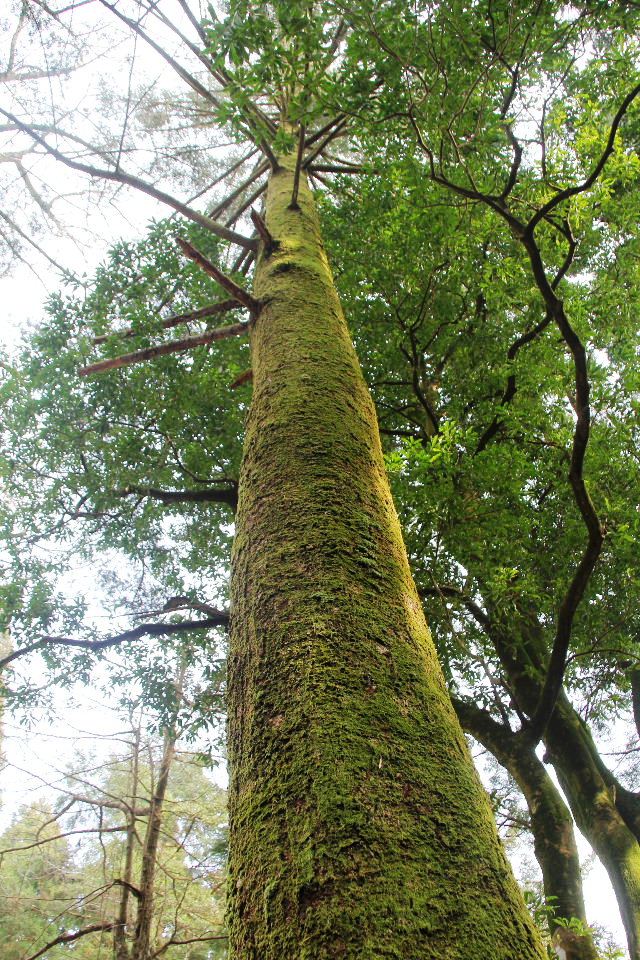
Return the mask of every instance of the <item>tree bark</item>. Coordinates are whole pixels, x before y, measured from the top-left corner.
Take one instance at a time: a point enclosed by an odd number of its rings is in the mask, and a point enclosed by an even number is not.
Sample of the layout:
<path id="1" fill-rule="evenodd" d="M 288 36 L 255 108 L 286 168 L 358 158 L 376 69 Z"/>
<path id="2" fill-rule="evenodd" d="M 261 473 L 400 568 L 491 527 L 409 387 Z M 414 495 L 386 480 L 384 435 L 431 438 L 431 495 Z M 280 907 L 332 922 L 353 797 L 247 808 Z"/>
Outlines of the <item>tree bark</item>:
<path id="1" fill-rule="evenodd" d="M 295 210 L 291 205 L 295 158 L 284 158 L 269 182 L 264 221 L 276 245 L 258 259 L 254 294 L 264 305 L 251 333 L 254 392 L 246 433 L 234 551 L 229 685 L 230 831 L 229 931 L 232 960 L 314 960 L 419 957 L 423 960 L 542 960 L 544 953 L 498 841 L 489 805 L 476 774 L 446 690 L 410 572 L 385 473 L 374 410 L 344 320 L 322 244 L 313 199 L 302 175 Z"/>

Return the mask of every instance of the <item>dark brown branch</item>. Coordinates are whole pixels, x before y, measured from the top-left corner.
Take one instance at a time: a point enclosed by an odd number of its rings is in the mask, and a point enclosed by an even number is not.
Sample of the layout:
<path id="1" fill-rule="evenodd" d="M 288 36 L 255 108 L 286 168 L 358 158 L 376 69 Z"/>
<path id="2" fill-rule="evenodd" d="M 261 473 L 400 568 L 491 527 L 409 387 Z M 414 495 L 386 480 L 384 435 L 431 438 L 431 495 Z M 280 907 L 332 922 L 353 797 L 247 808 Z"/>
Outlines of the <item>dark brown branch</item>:
<path id="1" fill-rule="evenodd" d="M 206 33 L 199 21 L 198 21 L 186 0 L 179 0 L 180 6 L 196 31 L 201 42 L 206 45 L 209 41 Z"/>
<path id="2" fill-rule="evenodd" d="M 99 924 L 95 924 L 88 926 L 69 934 L 64 934 L 51 941 L 37 952 L 24 959 L 27 960 L 36 960 L 55 946 L 64 943 L 69 943 L 77 940 L 91 933 L 111 930 L 115 928 L 115 923 L 111 922 L 104 922 Z"/>
<path id="3" fill-rule="evenodd" d="M 279 169 L 279 165 L 276 157 L 268 143 L 263 139 L 256 139 L 256 143 L 263 152 L 269 163 L 271 169 L 275 174 Z"/>
<path id="4" fill-rule="evenodd" d="M 602 549 L 604 531 L 586 487 L 583 474 L 584 461 L 590 434 L 589 381 L 585 348 L 566 316 L 563 302 L 556 295 L 555 288 L 567 271 L 573 258 L 574 246 L 570 229 L 567 237 L 569 244 L 568 254 L 553 283 L 549 281 L 534 234 L 535 228 L 541 220 L 546 219 L 557 204 L 589 188 L 601 173 L 614 147 L 616 132 L 627 109 L 640 91 L 639 83 L 623 101 L 611 126 L 607 145 L 591 175 L 580 185 L 562 191 L 540 209 L 525 226 L 510 213 L 503 198 L 484 194 L 459 186 L 436 174 L 433 153 L 425 142 L 413 115 L 409 116 L 419 143 L 429 160 L 431 179 L 459 194 L 488 205 L 504 218 L 527 251 L 535 281 L 546 305 L 549 317 L 556 323 L 573 357 L 575 376 L 575 403 L 576 421 L 572 447 L 569 480 L 576 502 L 588 532 L 588 541 L 559 608 L 555 637 L 540 698 L 523 731 L 532 742 L 537 742 L 543 735 L 562 688 L 574 618 Z"/>
<path id="5" fill-rule="evenodd" d="M 573 357 L 575 376 L 575 404 L 576 420 L 570 461 L 569 480 L 575 499 L 588 532 L 588 541 L 559 609 L 554 642 L 548 664 L 546 677 L 538 704 L 527 726 L 527 734 L 534 743 L 542 737 L 553 711 L 562 686 L 574 617 L 601 552 L 604 536 L 604 532 L 584 480 L 583 467 L 590 434 L 590 386 L 587 365 L 587 356 L 584 346 L 567 318 L 562 301 L 558 299 L 547 279 L 539 250 L 532 234 L 528 231 L 522 241 L 528 252 L 534 276 L 557 326 Z"/>
<path id="6" fill-rule="evenodd" d="M 548 664 L 545 680 L 536 709 L 523 731 L 531 743 L 535 744 L 542 738 L 555 707 L 562 688 L 574 617 L 601 552 L 604 535 L 599 525 L 596 533 L 591 534 L 583 555 L 561 604 L 558 616 L 555 638 Z"/>
<path id="7" fill-rule="evenodd" d="M 245 260 L 245 261 L 239 269 L 239 271 L 242 275 L 246 277 L 251 267 L 256 259 L 256 253 L 252 251 L 249 251 Z"/>
<path id="8" fill-rule="evenodd" d="M 627 95 L 622 102 L 615 115 L 610 128 L 606 146 L 590 175 L 580 184 L 561 191 L 540 208 L 526 225 L 527 235 L 532 236 L 536 226 L 552 212 L 562 202 L 589 189 L 599 177 L 614 149 L 616 133 L 627 111 L 635 99 L 640 93 L 640 84 L 637 84 Z"/>
<path id="9" fill-rule="evenodd" d="M 161 322 L 159 329 L 169 329 L 184 323 L 201 320 L 230 311 L 241 306 L 236 299 L 228 299 L 206 307 L 187 313 L 175 315 L 167 318 Z M 92 341 L 95 346 L 106 342 L 112 337 L 117 336 L 123 338 L 132 337 L 141 332 L 131 328 L 127 328 L 123 330 L 117 330 L 110 333 L 97 336 Z"/>
<path id="10" fill-rule="evenodd" d="M 336 137 L 337 137 L 347 124 L 350 119 L 344 115 L 337 123 L 333 124 L 325 136 L 320 141 L 307 157 L 303 164 L 305 169 L 311 165 L 317 156 L 319 156 L 328 144 Z M 314 138 L 311 138 L 306 145 L 308 147 Z"/>
<path id="11" fill-rule="evenodd" d="M 53 636 L 47 636 L 14 651 L 0 660 L 0 671 L 17 659 L 28 654 L 56 645 L 83 649 L 96 652 L 116 646 L 126 642 L 132 642 L 147 636 L 162 636 L 202 629 L 208 629 L 221 626 L 227 626 L 229 622 L 229 615 L 227 611 L 219 611 L 217 615 L 198 621 L 185 621 L 176 624 L 148 623 L 142 624 L 133 629 L 114 636 L 95 641 Z"/>
<path id="12" fill-rule="evenodd" d="M 88 376 L 107 370 L 123 367 L 150 360 L 163 355 L 190 350 L 195 347 L 209 344 L 213 342 L 246 333 L 250 327 L 248 322 L 241 323 L 220 327 L 202 334 L 193 336 L 133 352 L 116 357 L 103 360 L 79 369 L 78 376 Z"/>
<path id="13" fill-rule="evenodd" d="M 254 257 L 255 255 L 252 251 L 242 250 L 231 266 L 231 274 L 235 274 L 241 272 L 244 274 L 243 268 L 245 264 L 249 259 Z"/>
<path id="14" fill-rule="evenodd" d="M 130 485 L 123 489 L 116 491 L 115 495 L 120 497 L 137 496 L 147 498 L 156 499 L 164 503 L 207 502 L 225 503 L 235 510 L 237 506 L 237 484 L 233 483 L 226 488 L 208 488 L 200 490 L 185 490 L 175 491 L 134 485 Z"/>
<path id="15" fill-rule="evenodd" d="M 270 233 L 265 222 L 258 212 L 252 209 L 250 216 L 257 233 L 262 241 L 265 254 L 268 255 L 272 252 L 275 247 L 276 242 Z"/>
<path id="16" fill-rule="evenodd" d="M 107 2 L 107 0 L 99 0 L 99 2 L 124 23 L 128 26 L 128 28 L 142 38 L 161 58 L 165 60 L 184 82 L 207 101 L 217 108 L 221 107 L 221 101 L 216 97 L 183 67 L 159 44 L 142 29 L 139 24 L 129 18 L 119 11 L 114 3 Z"/>
<path id="17" fill-rule="evenodd" d="M 132 884 L 124 880 L 120 879 L 114 879 L 112 882 L 113 885 L 122 887 L 138 899 L 140 899 L 142 895 L 140 890 Z"/>
<path id="18" fill-rule="evenodd" d="M 506 131 L 507 138 L 513 150 L 514 156 L 507 181 L 501 195 L 501 199 L 506 200 L 516 184 L 519 170 L 522 161 L 523 151 L 519 142 L 515 136 L 511 124 L 506 124 Z"/>
<path id="19" fill-rule="evenodd" d="M 507 353 L 507 359 L 512 362 L 521 348 L 541 334 L 551 322 L 552 316 L 548 312 L 544 319 L 531 330 L 515 340 L 510 346 Z M 474 455 L 476 455 L 484 450 L 490 441 L 499 431 L 503 421 L 500 416 L 496 415 L 490 424 L 478 440 Z M 517 386 L 515 374 L 511 373 L 508 378 L 506 387 L 500 400 L 500 407 L 508 405 L 513 399 L 517 390 Z"/>
<path id="20" fill-rule="evenodd" d="M 269 169 L 269 165 L 266 161 L 257 166 L 250 176 L 243 181 L 240 185 L 227 196 L 215 207 L 211 211 L 210 216 L 215 219 L 233 204 L 234 201 L 263 174 Z"/>
<path id="21" fill-rule="evenodd" d="M 343 166 L 336 164 L 325 164 L 319 163 L 308 167 L 308 170 L 312 173 L 320 172 L 338 174 L 358 174 L 362 172 L 364 168 L 360 166 L 351 165 L 347 166 Z"/>
<path id="22" fill-rule="evenodd" d="M 267 190 L 268 182 L 266 181 L 258 186 L 252 194 L 244 200 L 240 207 L 237 208 L 225 222 L 225 226 L 229 227 L 236 223 L 242 214 L 255 203 L 256 200 Z"/>
<path id="23" fill-rule="evenodd" d="M 215 79 L 220 83 L 223 88 L 227 88 L 231 81 L 226 71 L 214 68 L 213 64 L 197 45 L 191 42 L 176 26 L 173 20 L 160 13 L 156 3 L 149 5 L 153 7 L 153 13 L 160 18 L 163 23 L 170 28 L 203 64 Z M 275 125 L 256 103 L 249 101 L 242 110 L 247 126 L 254 135 L 256 131 L 256 125 L 262 125 L 273 134 L 277 133 Z M 185 0 L 179 0 L 181 6 L 196 29 L 205 47 L 209 42 L 205 32 L 197 21 Z"/>
<path id="24" fill-rule="evenodd" d="M 223 225 L 187 206 L 171 196 L 135 176 L 125 173 L 118 169 L 111 170 L 100 168 L 71 159 L 52 146 L 32 128 L 4 109 L 0 108 L 0 112 L 44 149 L 49 155 L 70 168 L 94 177 L 130 186 L 167 205 L 189 219 L 201 225 L 220 238 L 243 247 L 255 248 L 255 241 L 233 231 Z"/>
<path id="25" fill-rule="evenodd" d="M 260 309 L 260 302 L 249 293 L 224 274 L 189 242 L 181 238 L 176 239 L 186 257 L 198 264 L 203 270 L 211 276 L 230 294 L 240 303 L 248 309 L 253 316 L 257 315 Z"/>
<path id="26" fill-rule="evenodd" d="M 569 221 L 565 219 L 562 227 L 558 226 L 558 228 L 567 241 L 568 245 L 567 254 L 550 285 L 555 292 L 561 281 L 565 276 L 572 265 L 577 245 L 576 241 L 573 235 Z"/>
<path id="27" fill-rule="evenodd" d="M 634 667 L 630 674 L 632 701 L 632 705 L 634 720 L 638 737 L 640 738 L 640 667 Z"/>
<path id="28" fill-rule="evenodd" d="M 337 125 L 345 119 L 345 114 L 339 114 L 326 123 L 326 124 L 313 134 L 306 139 L 305 148 L 309 148 Z"/>
<path id="29" fill-rule="evenodd" d="M 289 209 L 294 210 L 298 210 L 299 208 L 297 200 L 298 196 L 300 178 L 305 146 L 305 125 L 301 123 L 299 126 L 298 137 L 298 143 L 292 190 L 291 199 L 289 205 Z"/>
<path id="30" fill-rule="evenodd" d="M 249 368 L 249 369 L 245 371 L 237 378 L 233 381 L 231 385 L 231 389 L 235 389 L 253 380 L 253 369 Z"/>
<path id="31" fill-rule="evenodd" d="M 439 597 L 442 599 L 455 599 L 463 605 L 482 628 L 488 632 L 491 628 L 491 622 L 488 616 L 477 603 L 470 598 L 460 589 L 456 587 L 436 585 L 434 588 L 428 588 L 419 590 L 420 597 Z"/>

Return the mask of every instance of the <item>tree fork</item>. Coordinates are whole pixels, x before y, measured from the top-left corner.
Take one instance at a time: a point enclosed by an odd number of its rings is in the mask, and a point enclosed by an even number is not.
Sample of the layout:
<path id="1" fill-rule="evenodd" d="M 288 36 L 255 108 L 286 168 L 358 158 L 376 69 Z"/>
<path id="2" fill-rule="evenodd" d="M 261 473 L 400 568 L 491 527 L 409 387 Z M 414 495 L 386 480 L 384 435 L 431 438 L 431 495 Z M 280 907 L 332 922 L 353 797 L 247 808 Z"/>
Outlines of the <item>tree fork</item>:
<path id="1" fill-rule="evenodd" d="M 313 199 L 304 175 L 299 179 L 298 210 L 289 210 L 297 157 L 282 158 L 268 188 L 264 222 L 278 244 L 269 257 L 259 255 L 253 295 L 264 305 L 251 331 L 254 390 L 245 439 L 232 578 L 233 609 L 229 669 L 230 841 L 229 922 L 232 960 L 317 960 L 420 956 L 422 960 L 542 960 L 544 953 L 500 847 L 488 801 L 478 780 L 447 694 L 410 571 L 385 473 L 374 410 L 344 320 L 322 244 Z"/>

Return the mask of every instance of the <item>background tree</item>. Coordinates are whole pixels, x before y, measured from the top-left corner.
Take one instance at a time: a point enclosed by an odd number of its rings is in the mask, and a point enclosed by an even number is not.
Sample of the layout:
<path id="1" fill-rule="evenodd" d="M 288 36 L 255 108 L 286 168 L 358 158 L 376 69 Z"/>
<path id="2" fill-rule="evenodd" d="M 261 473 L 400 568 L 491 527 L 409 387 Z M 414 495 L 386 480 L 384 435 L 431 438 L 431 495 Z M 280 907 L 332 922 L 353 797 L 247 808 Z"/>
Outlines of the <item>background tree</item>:
<path id="1" fill-rule="evenodd" d="M 138 715 L 132 728 L 120 731 L 117 753 L 102 759 L 86 756 L 49 789 L 50 802 L 41 801 L 18 812 L 1 839 L 3 894 L 1 903 L 3 952 L 12 957 L 68 955 L 90 958 L 105 950 L 119 958 L 149 958 L 177 953 L 192 960 L 226 955 L 226 937 L 222 925 L 224 870 L 226 851 L 226 816 L 224 792 L 203 775 L 202 762 L 178 744 L 173 736 L 155 737 L 141 727 Z"/>

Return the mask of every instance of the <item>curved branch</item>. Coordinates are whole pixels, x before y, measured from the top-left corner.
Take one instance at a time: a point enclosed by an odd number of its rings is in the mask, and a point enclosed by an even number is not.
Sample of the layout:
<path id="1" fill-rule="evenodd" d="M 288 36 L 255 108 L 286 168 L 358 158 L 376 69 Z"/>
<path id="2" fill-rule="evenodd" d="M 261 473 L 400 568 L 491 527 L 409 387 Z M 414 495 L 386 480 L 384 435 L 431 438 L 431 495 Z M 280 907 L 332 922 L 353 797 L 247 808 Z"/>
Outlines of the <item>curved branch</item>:
<path id="1" fill-rule="evenodd" d="M 606 146 L 590 175 L 580 184 L 561 191 L 540 208 L 526 225 L 526 233 L 531 237 L 539 222 L 546 217 L 562 202 L 589 189 L 595 182 L 602 172 L 614 148 L 617 131 L 627 111 L 640 92 L 640 84 L 637 84 L 627 95 L 622 102 L 612 121 Z"/>
<path id="2" fill-rule="evenodd" d="M 507 353 L 507 360 L 513 361 L 522 347 L 533 340 L 543 332 L 552 320 L 552 315 L 548 312 L 544 319 L 531 330 L 519 337 L 511 344 Z M 474 455 L 476 455 L 484 450 L 490 441 L 498 432 L 502 424 L 501 418 L 497 414 L 481 436 L 477 443 Z M 508 405 L 513 399 L 517 391 L 517 387 L 515 374 L 511 373 L 508 378 L 506 386 L 500 402 L 501 407 Z"/>
<path id="3" fill-rule="evenodd" d="M 55 946 L 64 943 L 69 943 L 77 940 L 91 933 L 98 932 L 103 932 L 113 930 L 116 924 L 112 922 L 105 922 L 98 924 L 94 924 L 80 929 L 70 934 L 63 934 L 51 941 L 37 952 L 23 959 L 26 960 L 36 960 Z"/>
<path id="4" fill-rule="evenodd" d="M 0 112 L 24 133 L 29 136 L 52 157 L 70 168 L 95 178 L 102 179 L 130 186 L 163 203 L 207 229 L 215 235 L 227 241 L 252 250 L 257 248 L 256 241 L 234 231 L 182 203 L 175 198 L 134 175 L 127 174 L 118 169 L 104 169 L 72 159 L 53 147 L 30 126 L 22 122 L 14 115 L 0 107 Z"/>
<path id="5" fill-rule="evenodd" d="M 209 629 L 215 627 L 228 626 L 229 620 L 229 611 L 218 611 L 216 615 L 202 620 L 192 621 L 185 621 L 175 624 L 160 624 L 144 623 L 133 629 L 114 636 L 95 641 L 83 640 L 54 636 L 46 636 L 23 647 L 0 659 L 0 671 L 16 659 L 34 652 L 53 646 L 62 646 L 83 649 L 96 652 L 119 645 L 126 642 L 132 642 L 147 636 L 163 636 L 200 629 Z"/>

